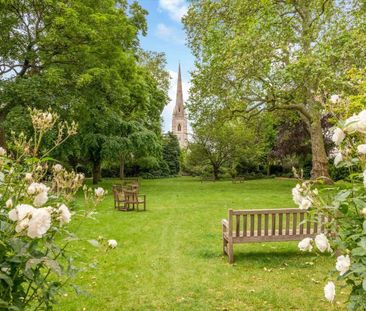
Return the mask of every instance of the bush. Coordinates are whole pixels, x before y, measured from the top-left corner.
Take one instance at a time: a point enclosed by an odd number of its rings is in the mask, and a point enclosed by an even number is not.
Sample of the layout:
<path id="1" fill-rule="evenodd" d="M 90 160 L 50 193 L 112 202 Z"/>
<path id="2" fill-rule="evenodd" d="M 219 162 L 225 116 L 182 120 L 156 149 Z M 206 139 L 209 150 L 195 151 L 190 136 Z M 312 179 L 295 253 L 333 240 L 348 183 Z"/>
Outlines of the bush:
<path id="1" fill-rule="evenodd" d="M 69 209 L 76 191 L 83 185 L 84 175 L 66 170 L 60 164 L 56 164 L 50 169 L 50 160 L 47 156 L 50 150 L 40 154 L 41 146 L 44 135 L 53 128 L 59 116 L 50 112 L 42 112 L 34 109 L 30 112 L 34 129 L 33 139 L 28 139 L 23 133 L 12 137 L 8 144 L 11 151 L 0 148 L 0 288 L 0 309 L 5 310 L 44 309 L 51 310 L 61 288 L 68 278 L 74 274 L 75 269 L 67 252 L 69 241 L 74 240 L 75 236 L 67 230 L 67 225 L 73 217 Z M 94 197 L 92 189 L 84 188 L 88 207 L 81 216 L 88 217 L 91 211 L 102 198 L 105 191 L 100 187 Z M 59 135 L 54 147 L 56 147 L 69 136 L 75 134 L 75 125 L 64 124 L 59 129 Z"/>

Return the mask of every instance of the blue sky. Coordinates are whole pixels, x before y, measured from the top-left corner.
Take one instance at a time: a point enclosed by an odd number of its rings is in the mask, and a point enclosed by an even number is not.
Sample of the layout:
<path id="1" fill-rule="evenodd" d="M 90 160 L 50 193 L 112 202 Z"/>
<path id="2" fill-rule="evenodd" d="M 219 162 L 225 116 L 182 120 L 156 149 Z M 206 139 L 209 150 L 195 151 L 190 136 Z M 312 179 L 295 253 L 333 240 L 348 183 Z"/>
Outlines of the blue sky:
<path id="1" fill-rule="evenodd" d="M 141 6 L 146 9 L 149 13 L 147 17 L 148 27 L 148 32 L 147 36 L 141 38 L 141 45 L 144 49 L 154 51 L 166 53 L 167 63 L 167 68 L 171 75 L 171 84 L 169 94 L 171 101 L 165 108 L 162 115 L 163 119 L 163 132 L 171 130 L 171 115 L 174 107 L 178 64 L 180 61 L 182 73 L 184 101 L 188 100 L 188 93 L 190 76 L 189 72 L 193 70 L 194 63 L 194 59 L 189 49 L 185 44 L 185 35 L 181 21 L 181 17 L 186 13 L 188 6 L 186 0 L 138 0 Z"/>

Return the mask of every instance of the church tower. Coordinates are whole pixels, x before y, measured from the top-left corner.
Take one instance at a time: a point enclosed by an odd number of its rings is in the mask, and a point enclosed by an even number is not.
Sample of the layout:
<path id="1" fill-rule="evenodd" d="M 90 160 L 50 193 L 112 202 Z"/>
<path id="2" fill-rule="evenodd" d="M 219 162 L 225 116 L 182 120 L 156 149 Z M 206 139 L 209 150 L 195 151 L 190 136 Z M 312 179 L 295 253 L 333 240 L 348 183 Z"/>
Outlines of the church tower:
<path id="1" fill-rule="evenodd" d="M 180 64 L 179 63 L 178 74 L 177 90 L 176 97 L 176 102 L 172 118 L 172 130 L 173 134 L 177 136 L 179 142 L 180 148 L 186 148 L 188 145 L 187 122 L 186 113 L 185 115 L 184 106 L 182 88 L 182 84 Z"/>

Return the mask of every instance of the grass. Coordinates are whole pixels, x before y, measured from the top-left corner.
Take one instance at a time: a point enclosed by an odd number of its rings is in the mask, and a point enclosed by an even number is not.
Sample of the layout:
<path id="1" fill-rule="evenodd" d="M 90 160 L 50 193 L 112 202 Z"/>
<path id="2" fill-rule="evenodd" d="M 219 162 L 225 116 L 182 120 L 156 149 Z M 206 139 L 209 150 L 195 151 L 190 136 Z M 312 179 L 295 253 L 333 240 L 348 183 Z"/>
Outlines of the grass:
<path id="1" fill-rule="evenodd" d="M 227 217 L 227 209 L 295 207 L 291 197 L 291 188 L 295 185 L 293 180 L 255 180 L 233 185 L 230 181 L 201 183 L 193 178 L 184 177 L 172 179 L 143 180 L 141 192 L 147 195 L 147 212 L 118 212 L 113 209 L 113 199 L 110 193 L 99 208 L 98 219 L 85 221 L 78 236 L 86 240 L 101 236 L 119 241 L 118 248 L 106 254 L 85 242 L 79 242 L 72 247 L 79 252 L 74 264 L 86 269 L 75 277 L 75 283 L 81 286 L 88 294 L 79 296 L 70 291 L 63 296 L 56 310 L 201 310 L 342 310 L 338 304 L 332 306 L 323 299 L 323 291 L 328 271 L 334 266 L 334 260 L 331 256 L 299 253 L 296 242 L 282 243 L 265 243 L 238 245 L 234 246 L 235 264 L 230 266 L 222 253 L 221 229 L 220 220 Z M 101 185 L 109 190 L 116 180 L 106 180 Z M 337 299 L 344 302 L 345 296 L 337 290 Z M 92 268 L 89 263 L 95 263 L 96 267 Z"/>

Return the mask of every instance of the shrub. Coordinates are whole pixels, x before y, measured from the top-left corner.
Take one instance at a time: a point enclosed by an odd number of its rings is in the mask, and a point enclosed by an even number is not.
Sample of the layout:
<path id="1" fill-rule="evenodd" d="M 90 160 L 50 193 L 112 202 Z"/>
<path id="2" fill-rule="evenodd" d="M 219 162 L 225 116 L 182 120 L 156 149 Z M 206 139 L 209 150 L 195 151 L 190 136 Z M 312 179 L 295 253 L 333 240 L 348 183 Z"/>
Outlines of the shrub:
<path id="1" fill-rule="evenodd" d="M 328 282 L 324 288 L 325 298 L 331 302 L 335 301 L 336 289 L 333 274 L 337 275 L 337 280 L 351 287 L 348 303 L 349 310 L 366 310 L 366 187 L 366 144 L 355 145 L 360 141 L 364 141 L 366 133 L 366 109 L 357 116 L 353 116 L 345 121 L 340 123 L 340 127 L 334 130 L 333 140 L 337 147 L 337 152 L 334 162 L 334 167 L 348 170 L 352 173 L 349 177 L 350 183 L 338 183 L 336 187 L 326 188 L 320 191 L 316 187 L 317 181 L 304 181 L 293 189 L 293 198 L 300 208 L 308 209 L 318 221 L 321 216 L 326 217 L 326 231 L 316 237 L 314 241 L 310 239 L 305 239 L 299 243 L 299 248 L 304 251 L 311 251 L 313 242 L 320 252 L 336 250 L 337 257 L 334 270 L 330 273 Z M 303 176 L 298 176 L 301 180 Z"/>
<path id="2" fill-rule="evenodd" d="M 44 112 L 33 109 L 31 115 L 34 131 L 32 139 L 28 139 L 24 134 L 15 135 L 10 139 L 8 151 L 0 147 L 0 284 L 0 309 L 14 310 L 35 309 L 51 309 L 61 288 L 75 271 L 67 252 L 68 243 L 75 239 L 75 235 L 67 230 L 67 225 L 73 217 L 73 213 L 69 209 L 73 202 L 74 195 L 83 184 L 84 176 L 65 169 L 58 163 L 51 167 L 51 159 L 47 156 L 52 150 L 61 144 L 70 136 L 76 133 L 76 125 L 57 122 L 58 116 L 50 111 Z M 87 208 L 82 215 L 88 217 L 98 202 L 103 198 L 104 190 L 99 188 L 95 193 L 90 189 L 84 186 Z M 58 127 L 58 133 L 54 146 L 47 150 L 42 150 L 42 142 L 47 133 L 54 127 Z"/>

